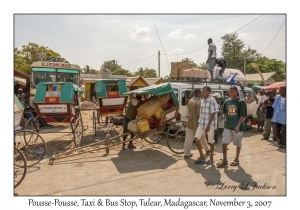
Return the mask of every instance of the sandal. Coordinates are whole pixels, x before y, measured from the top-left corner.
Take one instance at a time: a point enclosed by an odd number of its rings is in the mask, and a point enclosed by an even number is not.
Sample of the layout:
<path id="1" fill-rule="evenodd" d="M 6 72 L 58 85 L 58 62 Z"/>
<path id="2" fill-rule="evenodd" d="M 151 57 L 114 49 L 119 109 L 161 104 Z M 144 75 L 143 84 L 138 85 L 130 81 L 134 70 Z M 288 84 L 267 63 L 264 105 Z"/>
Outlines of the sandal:
<path id="1" fill-rule="evenodd" d="M 204 164 L 205 163 L 205 159 L 197 159 L 195 162 L 195 164 Z"/>
<path id="2" fill-rule="evenodd" d="M 214 160 L 209 160 L 205 163 L 208 165 L 215 163 L 214 162 Z"/>
<path id="3" fill-rule="evenodd" d="M 239 160 L 234 159 L 233 162 L 230 163 L 230 166 L 238 166 L 239 164 Z"/>
<path id="4" fill-rule="evenodd" d="M 220 168 L 228 165 L 228 161 L 226 160 L 224 160 L 220 159 L 222 160 L 215 165 L 219 168 Z"/>

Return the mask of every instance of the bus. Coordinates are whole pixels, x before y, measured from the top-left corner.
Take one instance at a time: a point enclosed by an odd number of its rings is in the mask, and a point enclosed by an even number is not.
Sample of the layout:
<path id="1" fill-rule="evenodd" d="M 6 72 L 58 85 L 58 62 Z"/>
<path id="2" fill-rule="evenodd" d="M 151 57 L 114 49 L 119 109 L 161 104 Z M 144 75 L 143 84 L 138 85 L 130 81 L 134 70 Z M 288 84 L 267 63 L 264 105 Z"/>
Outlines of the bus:
<path id="1" fill-rule="evenodd" d="M 79 86 L 80 76 L 80 67 L 77 65 L 72 64 L 65 62 L 40 61 L 39 62 L 35 62 L 31 65 L 30 74 L 31 72 L 30 93 L 30 97 L 32 101 L 35 95 L 37 86 L 39 82 L 71 82 L 76 85 Z"/>

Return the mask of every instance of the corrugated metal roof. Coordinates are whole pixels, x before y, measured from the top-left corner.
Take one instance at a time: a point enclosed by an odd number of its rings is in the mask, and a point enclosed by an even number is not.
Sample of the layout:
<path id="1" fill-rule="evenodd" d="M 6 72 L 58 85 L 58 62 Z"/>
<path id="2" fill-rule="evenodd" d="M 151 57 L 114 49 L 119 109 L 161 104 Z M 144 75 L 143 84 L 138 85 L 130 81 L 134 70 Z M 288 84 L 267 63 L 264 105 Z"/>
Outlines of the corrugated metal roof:
<path id="1" fill-rule="evenodd" d="M 130 87 L 139 79 L 143 80 L 145 83 L 149 85 L 150 84 L 146 81 L 144 81 L 146 80 L 142 78 L 144 77 L 139 76 L 137 77 L 130 78 L 132 79 L 127 83 L 127 87 Z"/>
<path id="2" fill-rule="evenodd" d="M 276 82 L 278 81 L 282 81 L 282 80 L 276 72 L 270 72 L 268 73 L 262 73 L 263 76 L 265 80 L 267 80 L 272 77 Z M 255 73 L 257 74 L 248 74 L 244 75 L 246 76 L 246 81 L 262 81 L 262 79 L 259 73 Z"/>
<path id="3" fill-rule="evenodd" d="M 159 78 L 145 78 L 145 81 L 150 85 L 156 84 L 156 82 L 157 82 L 161 79 Z"/>

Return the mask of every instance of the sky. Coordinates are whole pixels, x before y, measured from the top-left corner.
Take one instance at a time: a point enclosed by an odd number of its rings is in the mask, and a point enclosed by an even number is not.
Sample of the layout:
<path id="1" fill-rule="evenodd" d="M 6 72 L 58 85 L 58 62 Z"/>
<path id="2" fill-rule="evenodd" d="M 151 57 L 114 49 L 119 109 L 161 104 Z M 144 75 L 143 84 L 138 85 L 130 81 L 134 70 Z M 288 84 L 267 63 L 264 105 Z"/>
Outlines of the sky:
<path id="1" fill-rule="evenodd" d="M 138 68 L 143 67 L 158 69 L 158 50 L 161 53 L 160 60 L 161 77 L 170 74 L 170 62 L 177 62 L 184 58 L 190 58 L 198 64 L 206 61 L 208 53 L 207 50 L 207 39 L 212 38 L 217 47 L 217 56 L 221 58 L 221 47 L 223 42 L 220 38 L 227 33 L 232 33 L 244 26 L 246 26 L 238 31 L 239 37 L 245 44 L 246 49 L 249 46 L 261 53 L 265 50 L 277 33 L 284 21 L 286 17 L 285 15 L 266 15 L 261 16 L 257 14 L 249 15 L 192 15 L 188 14 L 184 15 L 21 15 L 15 14 L 14 19 L 15 38 L 14 43 L 15 47 L 21 49 L 22 45 L 33 42 L 39 45 L 46 46 L 55 51 L 71 63 L 77 64 L 82 67 L 88 65 L 97 70 L 99 70 L 104 61 L 115 59 L 122 67 L 134 73 Z M 286 60 L 285 40 L 286 29 L 285 22 L 281 29 L 272 43 L 263 55 L 284 61 Z M 185 52 L 195 51 L 190 53 Z M 203 49 L 196 50 L 203 47 Z"/>

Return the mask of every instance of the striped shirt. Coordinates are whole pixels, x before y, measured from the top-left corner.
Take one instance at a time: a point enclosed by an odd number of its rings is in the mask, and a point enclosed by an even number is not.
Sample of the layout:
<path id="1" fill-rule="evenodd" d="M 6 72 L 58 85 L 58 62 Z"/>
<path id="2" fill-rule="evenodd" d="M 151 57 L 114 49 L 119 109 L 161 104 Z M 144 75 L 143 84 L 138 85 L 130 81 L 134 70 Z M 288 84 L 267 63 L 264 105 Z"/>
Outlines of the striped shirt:
<path id="1" fill-rule="evenodd" d="M 215 113 L 213 121 L 211 122 L 211 126 L 215 128 L 217 128 L 217 114 L 215 114 L 219 111 L 217 103 L 215 99 L 211 97 L 206 98 L 208 99 L 202 99 L 201 102 L 200 115 L 198 123 L 204 131 L 209 122 L 210 114 Z"/>
<path id="2" fill-rule="evenodd" d="M 201 102 L 199 98 L 195 97 L 193 97 L 193 98 L 189 100 L 188 105 L 188 119 L 186 123 L 187 127 L 195 132 L 196 132 L 198 125 L 197 119 L 198 121 L 200 114 L 200 112 Z"/>

